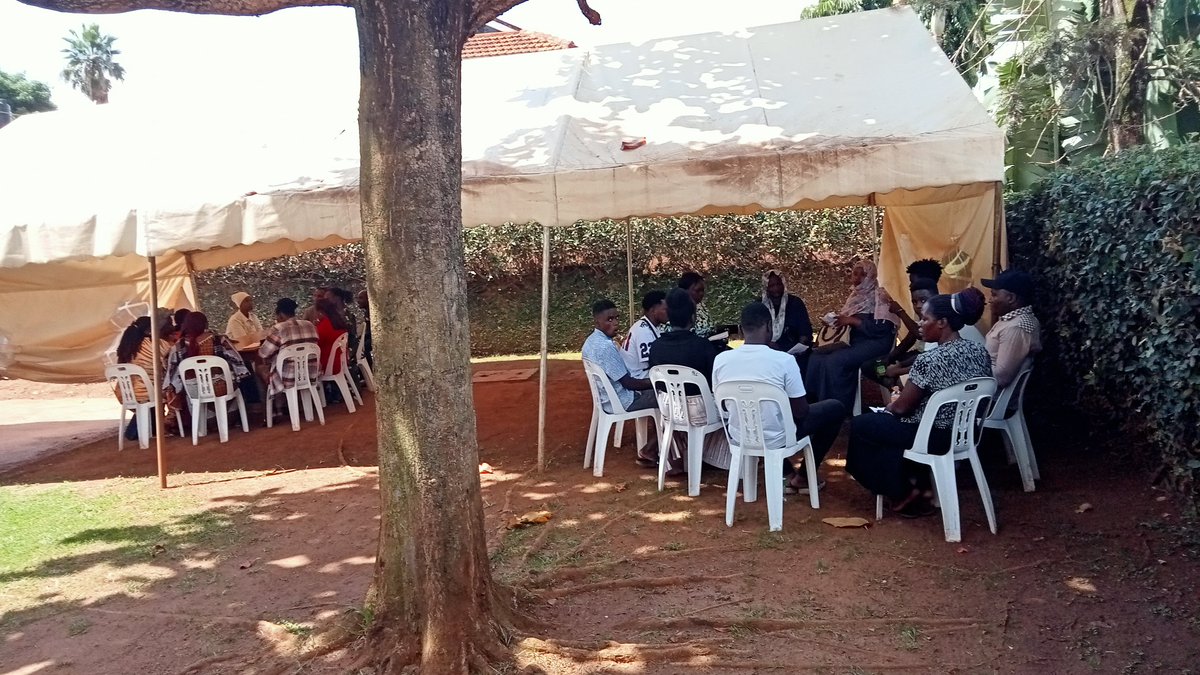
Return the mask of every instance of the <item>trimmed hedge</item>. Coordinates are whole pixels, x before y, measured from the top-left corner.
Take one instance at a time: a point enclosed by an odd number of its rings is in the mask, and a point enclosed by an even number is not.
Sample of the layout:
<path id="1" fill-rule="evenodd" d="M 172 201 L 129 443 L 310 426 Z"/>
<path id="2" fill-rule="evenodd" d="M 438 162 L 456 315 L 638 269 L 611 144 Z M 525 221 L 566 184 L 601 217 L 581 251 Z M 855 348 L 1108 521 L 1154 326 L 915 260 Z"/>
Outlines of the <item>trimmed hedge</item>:
<path id="1" fill-rule="evenodd" d="M 1120 427 L 1125 440 L 1141 438 L 1148 442 L 1137 446 L 1163 462 L 1162 475 L 1196 506 L 1200 505 L 1200 146 L 1192 145 L 1157 152 L 1144 148 L 1081 164 L 1053 175 L 1033 189 L 1012 199 L 1007 207 L 1012 264 L 1032 272 L 1040 282 L 1036 306 L 1043 323 L 1046 375 L 1038 378 L 1041 384 L 1078 402 L 1092 431 L 1108 434 Z"/>
<path id="2" fill-rule="evenodd" d="M 715 321 L 734 322 L 742 306 L 759 295 L 763 270 L 780 267 L 788 277 L 790 290 L 803 298 L 815 314 L 840 306 L 848 292 L 849 264 L 858 257 L 873 255 L 875 231 L 867 208 L 850 208 L 824 211 L 763 213 L 747 216 L 631 219 L 635 293 L 672 287 L 681 273 L 692 268 L 707 276 L 709 309 Z M 529 353 L 538 350 L 540 305 L 542 234 L 540 225 L 506 225 L 470 229 L 464 233 L 474 355 Z M 549 329 L 551 350 L 577 351 L 591 328 L 590 304 L 604 296 L 626 307 L 626 240 L 624 222 L 583 222 L 552 230 L 552 284 Z M 202 307 L 223 319 L 232 291 L 245 290 L 256 296 L 264 319 L 274 298 L 290 296 L 305 304 L 315 286 L 339 286 L 354 290 L 364 287 L 362 245 L 355 244 L 278 259 L 244 264 L 201 273 L 198 278 Z"/>

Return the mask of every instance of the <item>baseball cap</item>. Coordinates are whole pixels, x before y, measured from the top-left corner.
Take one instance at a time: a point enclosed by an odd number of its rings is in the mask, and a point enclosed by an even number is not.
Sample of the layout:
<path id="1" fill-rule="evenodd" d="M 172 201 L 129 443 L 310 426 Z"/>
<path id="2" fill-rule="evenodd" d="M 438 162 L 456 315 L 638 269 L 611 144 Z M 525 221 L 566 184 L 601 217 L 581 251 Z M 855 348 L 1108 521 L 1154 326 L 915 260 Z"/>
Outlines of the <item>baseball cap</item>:
<path id="1" fill-rule="evenodd" d="M 981 281 L 982 285 L 991 289 L 1009 291 L 1027 300 L 1032 298 L 1034 287 L 1034 280 L 1028 273 L 1014 269 L 1009 269 L 1002 272 L 993 279 L 985 279 Z"/>

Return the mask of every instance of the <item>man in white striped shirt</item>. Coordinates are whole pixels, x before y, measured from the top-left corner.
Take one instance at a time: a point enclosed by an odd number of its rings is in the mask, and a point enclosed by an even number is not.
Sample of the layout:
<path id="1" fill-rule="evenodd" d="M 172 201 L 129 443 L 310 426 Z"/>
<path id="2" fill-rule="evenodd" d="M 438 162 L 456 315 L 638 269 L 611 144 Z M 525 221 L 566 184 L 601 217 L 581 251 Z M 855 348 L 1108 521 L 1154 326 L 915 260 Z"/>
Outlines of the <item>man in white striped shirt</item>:
<path id="1" fill-rule="evenodd" d="M 642 300 L 644 314 L 631 327 L 622 345 L 622 357 L 633 378 L 644 379 L 648 377 L 650 347 L 658 338 L 661 333 L 661 326 L 666 323 L 667 316 L 666 293 L 656 289 L 646 294 Z"/>

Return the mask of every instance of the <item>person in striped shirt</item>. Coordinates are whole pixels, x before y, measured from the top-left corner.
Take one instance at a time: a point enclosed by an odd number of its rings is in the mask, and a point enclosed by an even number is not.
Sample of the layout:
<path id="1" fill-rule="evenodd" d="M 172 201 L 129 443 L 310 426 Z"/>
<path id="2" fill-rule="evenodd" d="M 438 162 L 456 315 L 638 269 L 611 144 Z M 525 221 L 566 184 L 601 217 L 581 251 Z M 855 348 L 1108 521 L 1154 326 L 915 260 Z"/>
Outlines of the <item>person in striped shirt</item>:
<path id="1" fill-rule="evenodd" d="M 276 316 L 277 322 L 267 333 L 259 349 L 262 369 L 269 369 L 269 374 L 263 373 L 264 378 L 269 382 L 270 390 L 276 392 L 295 385 L 294 361 L 289 361 L 276 368 L 276 356 L 283 347 L 304 343 L 318 344 L 318 336 L 316 328 L 312 322 L 296 318 L 297 302 L 290 298 L 282 298 L 276 304 Z M 319 375 L 319 366 L 317 360 L 309 360 L 309 378 L 315 380 Z"/>

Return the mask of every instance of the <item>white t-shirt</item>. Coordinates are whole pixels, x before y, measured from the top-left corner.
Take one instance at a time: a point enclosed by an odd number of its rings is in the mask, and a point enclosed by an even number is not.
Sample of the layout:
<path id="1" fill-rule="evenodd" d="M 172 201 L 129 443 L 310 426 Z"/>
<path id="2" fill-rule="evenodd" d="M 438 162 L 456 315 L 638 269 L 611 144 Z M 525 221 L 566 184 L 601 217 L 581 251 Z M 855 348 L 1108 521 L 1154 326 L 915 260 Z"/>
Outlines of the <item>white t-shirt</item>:
<path id="1" fill-rule="evenodd" d="M 973 325 L 965 325 L 960 329 L 959 334 L 961 338 L 986 346 L 986 339 L 979 329 Z M 925 342 L 923 351 L 929 351 L 937 348 L 939 343 L 933 342 Z"/>
<path id="2" fill-rule="evenodd" d="M 712 380 L 714 389 L 724 382 L 736 380 L 747 380 L 767 383 L 780 387 L 788 398 L 803 398 L 806 392 L 798 364 L 794 356 L 772 349 L 765 345 L 744 345 L 738 348 L 718 354 L 715 361 Z M 762 412 L 764 439 L 769 447 L 777 447 L 784 444 L 783 411 L 766 403 Z M 732 415 L 726 423 L 731 437 L 735 442 L 740 439 L 738 432 L 739 421 L 736 415 Z M 791 415 L 790 407 L 786 414 Z"/>
<path id="3" fill-rule="evenodd" d="M 651 344 L 660 336 L 660 331 L 650 320 L 643 316 L 632 326 L 622 346 L 622 357 L 633 378 L 640 379 L 646 379 L 648 371 L 648 362 Z"/>

